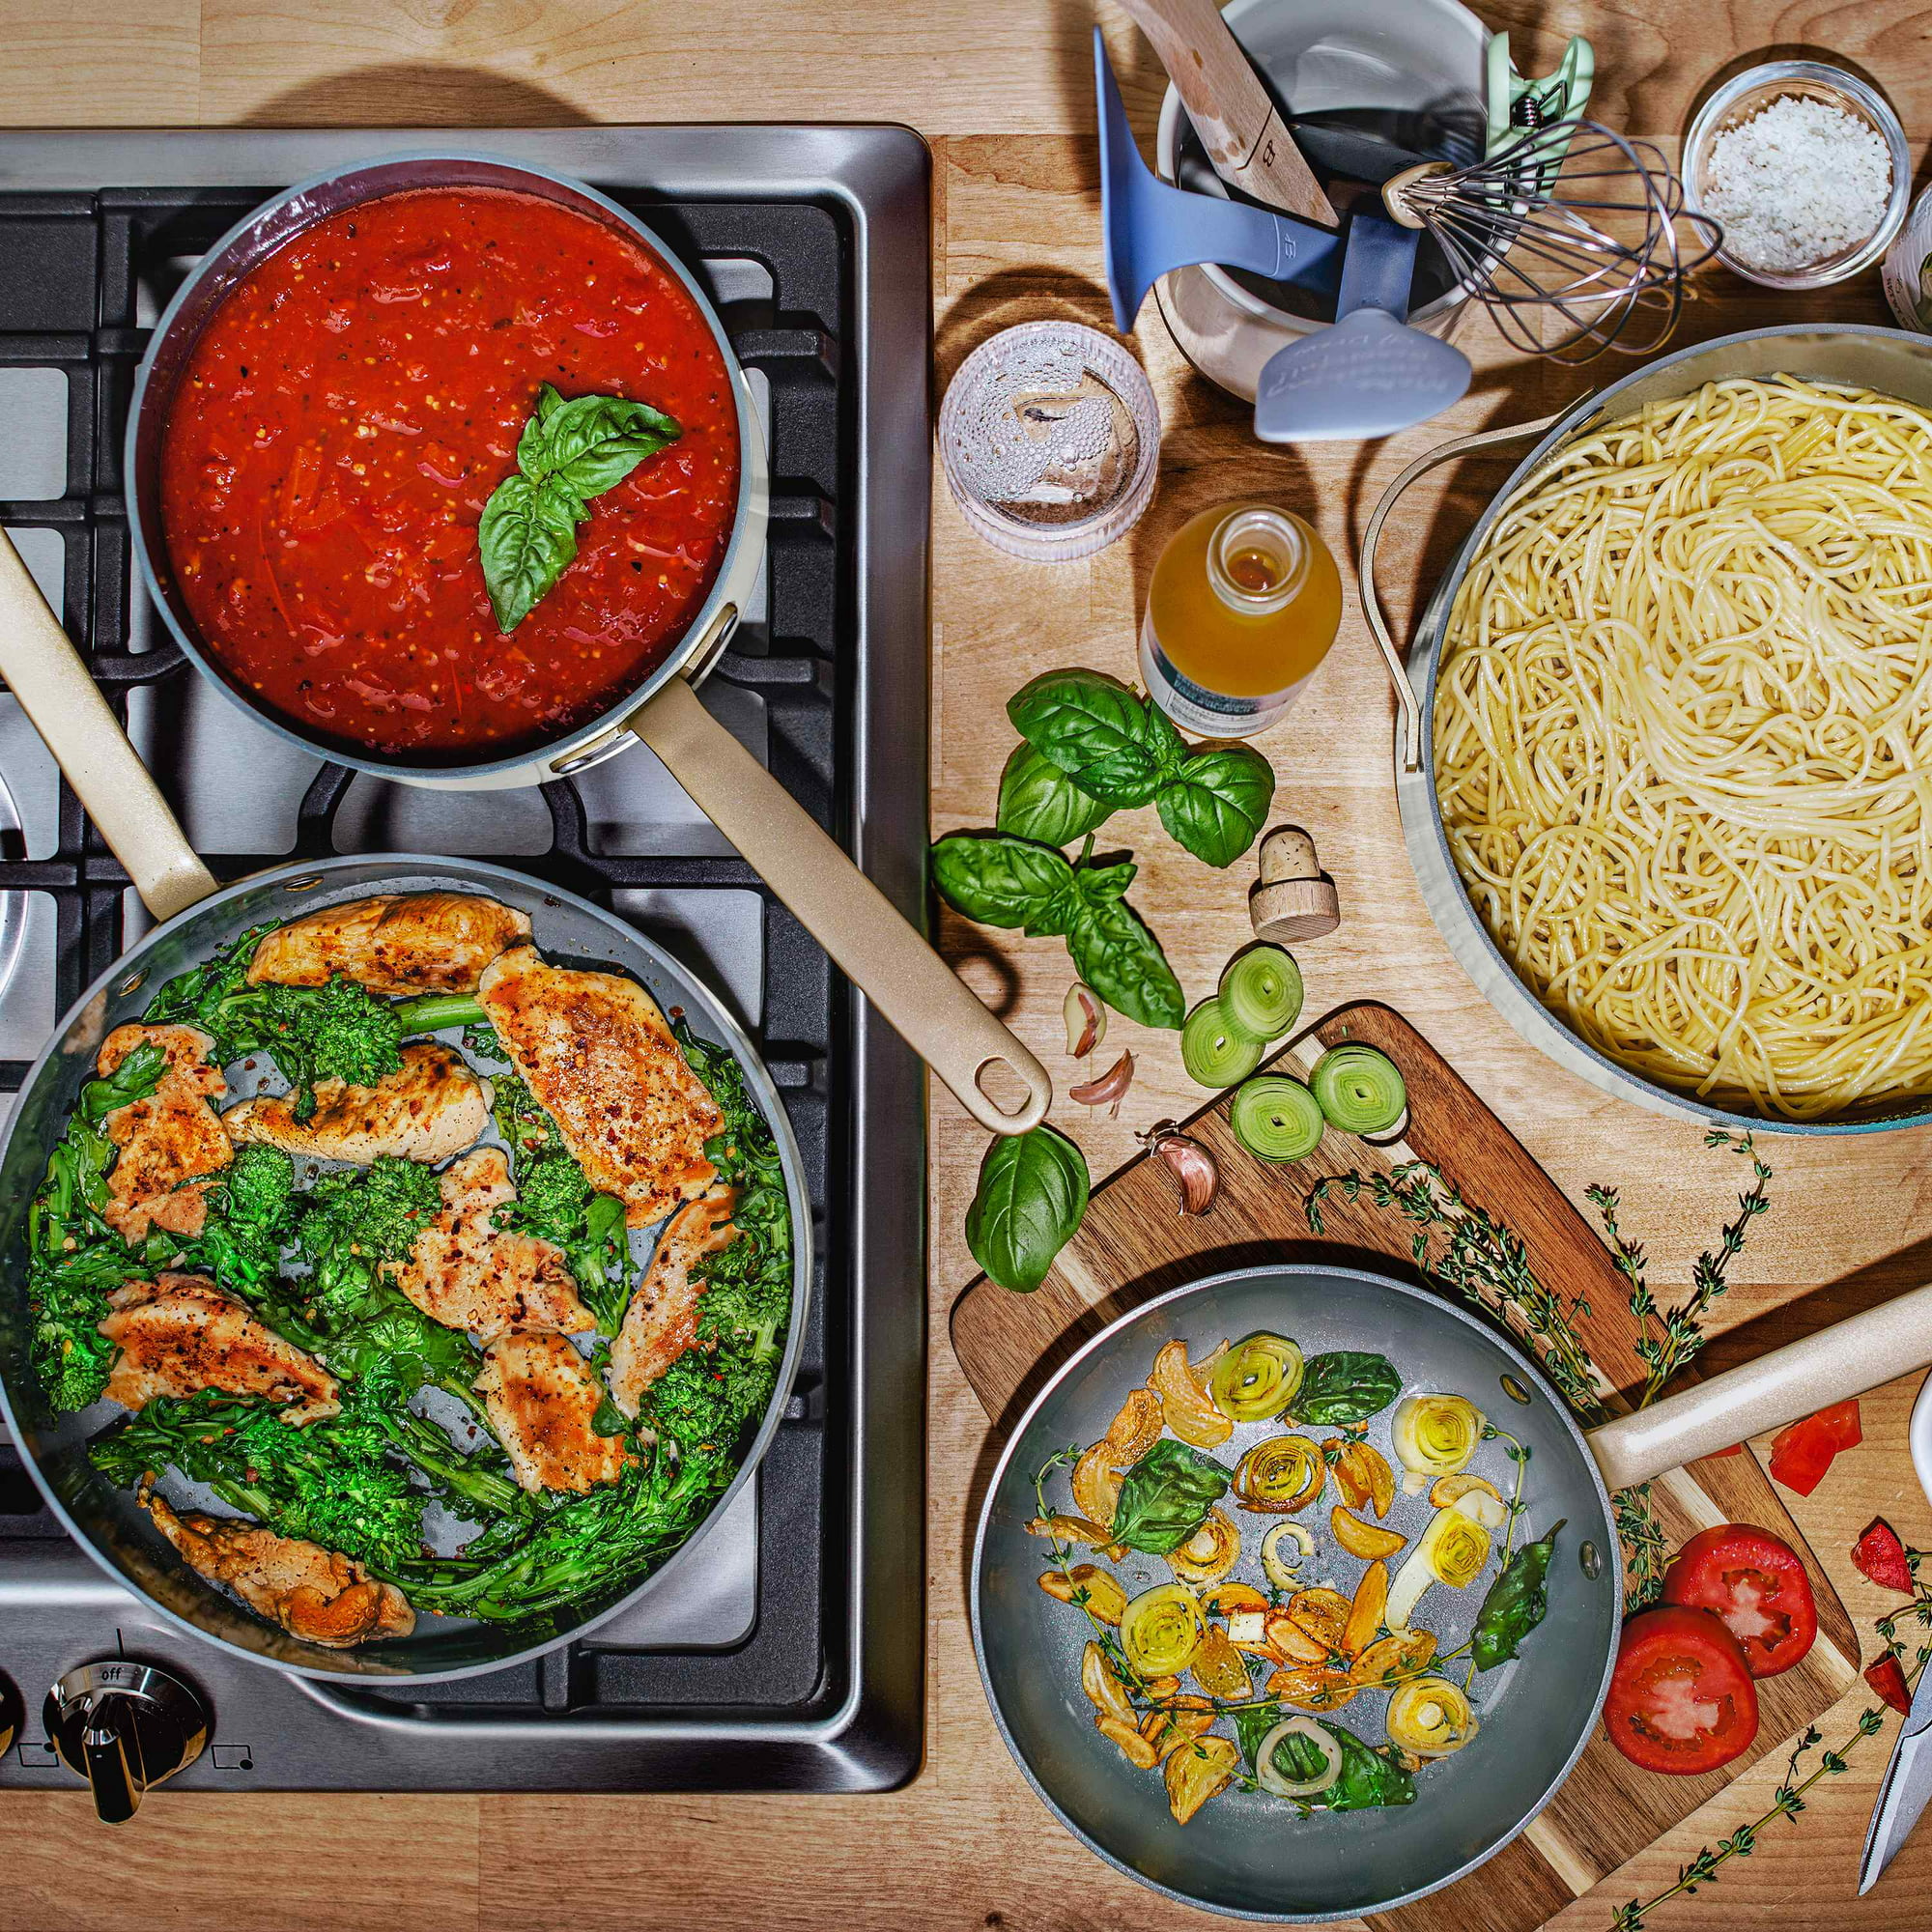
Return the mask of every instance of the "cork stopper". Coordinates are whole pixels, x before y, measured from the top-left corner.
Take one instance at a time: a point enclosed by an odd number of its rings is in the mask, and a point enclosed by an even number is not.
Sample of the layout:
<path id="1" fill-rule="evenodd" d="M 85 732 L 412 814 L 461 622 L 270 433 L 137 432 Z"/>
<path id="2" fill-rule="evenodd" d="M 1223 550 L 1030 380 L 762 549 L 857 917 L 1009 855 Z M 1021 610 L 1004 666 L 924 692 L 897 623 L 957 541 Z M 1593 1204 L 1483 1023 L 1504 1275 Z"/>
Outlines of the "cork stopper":
<path id="1" fill-rule="evenodd" d="M 1284 945 L 1327 935 L 1340 924 L 1339 895 L 1335 884 L 1322 873 L 1314 839 L 1300 827 L 1283 826 L 1270 831 L 1262 841 L 1259 857 L 1259 881 L 1250 894 L 1251 920 L 1258 939 Z"/>

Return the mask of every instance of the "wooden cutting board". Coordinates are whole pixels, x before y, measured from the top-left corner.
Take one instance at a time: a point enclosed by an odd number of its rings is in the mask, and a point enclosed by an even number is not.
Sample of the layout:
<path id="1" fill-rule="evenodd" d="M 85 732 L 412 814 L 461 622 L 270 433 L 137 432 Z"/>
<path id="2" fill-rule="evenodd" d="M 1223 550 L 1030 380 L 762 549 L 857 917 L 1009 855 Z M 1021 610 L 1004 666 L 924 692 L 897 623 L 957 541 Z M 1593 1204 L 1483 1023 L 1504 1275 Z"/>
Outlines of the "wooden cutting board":
<path id="1" fill-rule="evenodd" d="M 1517 1232 L 1541 1281 L 1586 1297 L 1594 1312 L 1577 1324 L 1595 1361 L 1613 1377 L 1635 1369 L 1627 1288 L 1595 1230 L 1443 1059 L 1391 1008 L 1363 1003 L 1337 1009 L 1270 1064 L 1304 1075 L 1325 1045 L 1363 1039 L 1390 1055 L 1406 1079 L 1411 1119 L 1404 1141 L 1382 1149 L 1331 1131 L 1308 1161 L 1273 1168 L 1250 1158 L 1231 1137 L 1225 1095 L 1184 1123 L 1221 1162 L 1222 1190 L 1206 1217 L 1180 1218 L 1167 1174 L 1143 1156 L 1098 1188 L 1082 1228 L 1035 1294 L 1012 1294 L 980 1277 L 962 1293 L 951 1319 L 953 1350 L 990 1415 L 1009 1429 L 1053 1369 L 1086 1337 L 1145 1299 L 1208 1272 L 1284 1260 L 1361 1263 L 1364 1249 L 1411 1279 L 1411 1224 L 1364 1196 L 1353 1205 L 1333 1194 L 1323 1207 L 1324 1237 L 1312 1236 L 1302 1207 L 1311 1184 L 1325 1174 L 1386 1172 L 1408 1158 L 1431 1161 L 1464 1196 Z M 1370 1921 L 1402 1932 L 1452 1925 L 1486 1932 L 1530 1932 L 1688 1815 L 1756 1758 L 1776 1749 L 1838 1699 L 1858 1674 L 1859 1642 L 1847 1612 L 1752 1454 L 1706 1460 L 1657 1481 L 1652 1495 L 1671 1548 L 1698 1529 L 1724 1520 L 1751 1521 L 1775 1532 L 1804 1556 L 1819 1605 L 1820 1637 L 1802 1665 L 1759 1685 L 1762 1729 L 1750 1754 L 1705 1777 L 1662 1777 L 1629 1764 L 1598 1731 L 1557 1797 L 1520 1838 L 1453 1889 Z"/>

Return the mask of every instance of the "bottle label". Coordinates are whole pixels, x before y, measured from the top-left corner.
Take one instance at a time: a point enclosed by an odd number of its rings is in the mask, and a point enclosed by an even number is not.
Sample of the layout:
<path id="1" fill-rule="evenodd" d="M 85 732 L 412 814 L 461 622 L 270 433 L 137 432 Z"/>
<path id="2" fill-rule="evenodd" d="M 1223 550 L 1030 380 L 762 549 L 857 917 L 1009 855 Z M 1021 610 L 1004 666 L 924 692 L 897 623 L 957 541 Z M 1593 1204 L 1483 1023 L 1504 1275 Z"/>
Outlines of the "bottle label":
<path id="1" fill-rule="evenodd" d="M 1138 656 L 1142 680 L 1151 696 L 1178 725 L 1196 736 L 1226 739 L 1250 737 L 1267 728 L 1284 714 L 1307 680 L 1306 675 L 1280 692 L 1260 696 L 1235 696 L 1211 691 L 1191 680 L 1173 664 L 1159 644 L 1150 613 L 1141 626 Z"/>

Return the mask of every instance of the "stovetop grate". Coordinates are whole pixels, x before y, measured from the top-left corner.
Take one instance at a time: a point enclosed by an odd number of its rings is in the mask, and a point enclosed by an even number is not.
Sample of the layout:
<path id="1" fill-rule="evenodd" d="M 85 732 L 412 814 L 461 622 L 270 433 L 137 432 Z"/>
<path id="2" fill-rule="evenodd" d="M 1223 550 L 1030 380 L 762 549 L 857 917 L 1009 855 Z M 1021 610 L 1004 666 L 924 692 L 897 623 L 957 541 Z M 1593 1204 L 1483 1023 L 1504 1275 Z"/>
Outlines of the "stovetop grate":
<path id="1" fill-rule="evenodd" d="M 840 1425 L 841 1378 L 826 1374 L 852 1308 L 843 1288 L 854 1264 L 850 994 L 820 950 L 736 856 L 673 856 L 603 850 L 577 782 L 567 779 L 542 786 L 553 837 L 547 852 L 479 853 L 603 902 L 631 891 L 731 889 L 761 898 L 764 997 L 757 1036 L 800 1145 L 816 1221 L 816 1276 L 800 1380 L 760 1475 L 757 1615 L 749 1637 L 724 1651 L 667 1654 L 586 1640 L 523 1667 L 409 1692 L 356 1691 L 357 1700 L 394 1695 L 416 1712 L 492 1706 L 491 1716 L 707 1710 L 745 1723 L 761 1716 L 808 1717 L 844 1683 L 840 1653 L 849 1605 L 837 1559 L 848 1541 L 851 1432 Z M 852 637 L 856 567 L 840 518 L 860 471 L 857 386 L 848 331 L 855 239 L 850 220 L 820 201 L 656 200 L 603 180 L 599 185 L 640 214 L 701 278 L 715 263 L 760 265 L 767 288 L 719 296 L 725 327 L 741 362 L 763 377 L 773 483 L 765 623 L 741 633 L 711 675 L 763 703 L 771 769 L 823 825 L 845 837 L 853 815 L 853 668 L 838 647 Z M 0 523 L 14 532 L 51 532 L 63 549 L 58 586 L 68 627 L 123 721 L 134 690 L 164 690 L 197 675 L 146 609 L 133 573 L 120 479 L 122 440 L 134 374 L 155 314 L 196 256 L 276 187 L 264 185 L 0 193 L 0 369 L 56 370 L 68 378 L 67 487 L 57 498 L 0 501 Z M 56 849 L 30 859 L 16 840 L 0 853 L 0 890 L 45 895 L 53 903 L 55 1009 L 62 1011 L 125 950 L 128 878 L 61 781 Z M 203 852 L 224 882 L 294 858 L 331 854 L 354 771 L 324 763 L 305 787 L 288 850 Z M 0 1545 L 56 1534 L 11 1449 L 0 1447 Z M 28 1063 L 0 1058 L 0 1093 L 18 1090 Z"/>

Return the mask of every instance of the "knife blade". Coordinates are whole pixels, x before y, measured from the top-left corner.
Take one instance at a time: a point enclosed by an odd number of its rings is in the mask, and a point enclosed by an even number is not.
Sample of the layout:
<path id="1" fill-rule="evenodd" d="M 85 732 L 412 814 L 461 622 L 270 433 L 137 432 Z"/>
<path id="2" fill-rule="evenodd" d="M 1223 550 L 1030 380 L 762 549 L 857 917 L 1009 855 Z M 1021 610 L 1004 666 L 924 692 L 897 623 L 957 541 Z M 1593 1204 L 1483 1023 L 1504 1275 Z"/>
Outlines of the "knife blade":
<path id="1" fill-rule="evenodd" d="M 1932 1795 L 1932 1667 L 1922 1673 L 1907 1716 L 1897 1737 L 1870 1820 L 1860 1873 L 1859 1895 L 1868 1893 L 1911 1833 Z"/>

